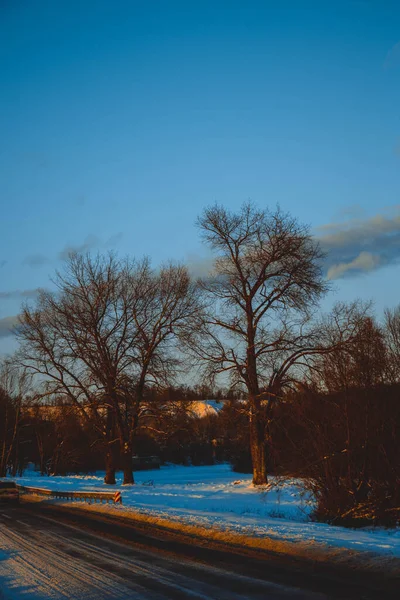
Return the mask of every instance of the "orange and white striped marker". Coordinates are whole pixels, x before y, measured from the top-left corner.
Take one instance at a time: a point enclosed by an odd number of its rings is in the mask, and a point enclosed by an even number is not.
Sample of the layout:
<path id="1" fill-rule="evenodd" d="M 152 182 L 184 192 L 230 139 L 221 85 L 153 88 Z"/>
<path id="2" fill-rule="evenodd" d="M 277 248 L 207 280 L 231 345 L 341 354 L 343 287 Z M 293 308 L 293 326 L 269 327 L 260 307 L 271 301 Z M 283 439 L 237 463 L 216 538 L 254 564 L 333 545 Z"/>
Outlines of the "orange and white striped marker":
<path id="1" fill-rule="evenodd" d="M 122 504 L 122 499 L 121 492 L 117 491 L 114 495 L 114 503 L 118 503 Z"/>

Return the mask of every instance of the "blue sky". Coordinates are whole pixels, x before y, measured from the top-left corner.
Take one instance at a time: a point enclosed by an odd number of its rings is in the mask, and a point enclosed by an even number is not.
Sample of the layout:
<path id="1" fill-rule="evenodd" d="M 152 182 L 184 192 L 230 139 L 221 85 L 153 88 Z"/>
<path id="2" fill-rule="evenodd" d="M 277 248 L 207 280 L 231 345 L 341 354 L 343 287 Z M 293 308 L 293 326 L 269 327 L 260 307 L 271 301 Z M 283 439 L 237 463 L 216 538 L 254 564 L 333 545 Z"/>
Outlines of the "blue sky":
<path id="1" fill-rule="evenodd" d="M 205 256 L 194 223 L 204 206 L 217 201 L 233 209 L 249 198 L 261 207 L 279 204 L 310 226 L 332 252 L 331 265 L 336 291 L 326 302 L 326 308 L 336 299 L 374 298 L 377 312 L 400 303 L 400 288 L 397 259 L 400 255 L 400 3 L 388 0 L 200 1 L 0 0 L 0 191 L 1 203 L 0 248 L 0 354 L 13 348 L 12 338 L 4 335 L 5 326 L 36 287 L 49 287 L 49 276 L 62 265 L 62 257 L 68 249 L 117 250 L 120 254 L 151 255 L 155 265 L 169 258 L 195 262 Z"/>

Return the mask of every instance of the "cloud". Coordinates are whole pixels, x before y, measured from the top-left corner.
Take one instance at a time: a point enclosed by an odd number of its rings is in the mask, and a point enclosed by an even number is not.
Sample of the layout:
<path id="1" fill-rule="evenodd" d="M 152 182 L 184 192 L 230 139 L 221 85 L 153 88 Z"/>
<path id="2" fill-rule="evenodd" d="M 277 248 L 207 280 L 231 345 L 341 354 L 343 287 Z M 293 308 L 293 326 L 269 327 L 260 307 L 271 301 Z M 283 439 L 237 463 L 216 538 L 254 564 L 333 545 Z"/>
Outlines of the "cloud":
<path id="1" fill-rule="evenodd" d="M 400 207 L 396 206 L 391 209 L 391 214 L 379 214 L 369 218 L 356 218 L 341 222 L 324 225 L 317 230 L 317 236 L 322 248 L 327 253 L 326 264 L 327 278 L 332 279 L 374 271 L 386 265 L 395 264 L 400 258 Z"/>
<path id="2" fill-rule="evenodd" d="M 16 315 L 14 316 L 10 316 L 0 319 L 0 338 L 8 337 L 14 335 L 14 329 L 18 324 L 18 316 Z"/>
<path id="3" fill-rule="evenodd" d="M 122 231 L 118 233 L 113 235 L 104 243 L 104 246 L 108 248 L 113 247 L 119 244 L 122 239 L 123 235 Z"/>
<path id="4" fill-rule="evenodd" d="M 338 210 L 337 215 L 337 219 L 360 219 L 365 217 L 366 213 L 366 209 L 358 204 L 354 204 L 346 207 L 342 207 Z"/>
<path id="5" fill-rule="evenodd" d="M 0 290 L 0 299 L 12 299 L 25 298 L 29 299 L 36 298 L 39 292 L 39 288 L 34 288 L 36 289 L 18 290 L 5 291 L 1 292 Z"/>
<path id="6" fill-rule="evenodd" d="M 190 254 L 187 259 L 186 263 L 190 274 L 194 279 L 201 278 L 205 278 L 209 277 L 214 267 L 215 259 L 211 256 L 199 256 L 195 254 Z"/>
<path id="7" fill-rule="evenodd" d="M 83 243 L 79 245 L 66 245 L 63 250 L 58 253 L 58 258 L 62 260 L 66 260 L 71 253 L 75 253 L 82 254 L 88 252 L 93 249 L 101 245 L 101 241 L 97 236 L 93 234 L 89 234 L 85 239 Z"/>
<path id="8" fill-rule="evenodd" d="M 89 234 L 85 239 L 83 243 L 78 245 L 66 245 L 63 250 L 58 253 L 58 258 L 62 260 L 66 260 L 71 253 L 84 254 L 92 250 L 113 247 L 119 243 L 123 235 L 120 231 L 119 233 L 111 235 L 104 243 L 99 237 L 94 234 Z"/>
<path id="9" fill-rule="evenodd" d="M 347 263 L 340 263 L 329 268 L 327 274 L 328 281 L 340 278 L 350 271 L 371 271 L 378 267 L 381 263 L 381 258 L 370 253 L 363 251 L 353 260 Z"/>
<path id="10" fill-rule="evenodd" d="M 28 255 L 22 262 L 23 265 L 27 265 L 31 267 L 39 267 L 44 265 L 50 262 L 48 258 L 45 256 L 41 254 L 31 254 L 33 255 Z"/>
<path id="11" fill-rule="evenodd" d="M 389 265 L 393 265 L 400 262 L 400 205 L 395 205 L 386 209 L 381 213 L 368 218 L 363 208 L 354 205 L 340 211 L 338 215 L 339 220 L 320 226 L 315 232 L 316 237 L 326 255 L 324 266 L 325 274 L 329 280 L 352 277 L 375 271 Z M 211 255 L 200 256 L 193 254 L 188 256 L 186 262 L 191 275 L 195 278 L 205 278 L 209 276 L 214 266 L 214 261 Z"/>

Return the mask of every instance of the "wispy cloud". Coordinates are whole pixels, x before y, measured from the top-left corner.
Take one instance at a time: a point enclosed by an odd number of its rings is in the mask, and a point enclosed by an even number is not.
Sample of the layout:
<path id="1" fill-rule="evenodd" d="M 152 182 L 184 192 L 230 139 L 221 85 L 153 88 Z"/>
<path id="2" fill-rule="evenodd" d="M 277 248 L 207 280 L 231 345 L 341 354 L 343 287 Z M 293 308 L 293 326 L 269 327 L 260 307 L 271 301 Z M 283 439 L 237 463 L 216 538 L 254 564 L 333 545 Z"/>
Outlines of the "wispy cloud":
<path id="1" fill-rule="evenodd" d="M 49 258 L 42 254 L 31 254 L 24 258 L 22 262 L 23 265 L 26 265 L 32 267 L 40 267 L 50 262 Z"/>
<path id="2" fill-rule="evenodd" d="M 338 279 L 352 272 L 371 271 L 377 268 L 381 263 L 381 258 L 368 252 L 362 251 L 356 258 L 349 262 L 345 263 L 345 262 L 334 265 L 329 268 L 327 274 L 327 278 L 330 280 Z"/>
<path id="3" fill-rule="evenodd" d="M 186 262 L 189 272 L 194 279 L 201 278 L 207 278 L 213 270 L 214 266 L 214 258 L 210 255 L 204 256 L 200 256 L 196 254 L 190 254 L 188 257 Z"/>
<path id="4" fill-rule="evenodd" d="M 14 334 L 14 329 L 18 324 L 18 316 L 16 315 L 14 316 L 10 316 L 0 319 L 0 338 L 3 338 L 11 336 Z"/>
<path id="5" fill-rule="evenodd" d="M 66 260 L 71 253 L 84 253 L 88 252 L 93 249 L 100 246 L 101 242 L 97 236 L 93 234 L 89 234 L 85 239 L 82 244 L 74 245 L 66 245 L 58 254 L 58 258 L 62 260 Z"/>
<path id="6" fill-rule="evenodd" d="M 104 247 L 108 248 L 112 248 L 120 243 L 123 237 L 123 233 L 119 231 L 119 233 L 114 234 L 108 238 L 104 244 Z"/>
<path id="7" fill-rule="evenodd" d="M 326 266 L 328 279 L 336 279 L 347 276 L 352 276 L 362 273 L 373 271 L 387 265 L 396 263 L 400 258 L 400 206 L 394 206 L 389 214 L 379 214 L 369 218 L 354 218 L 346 221 L 324 225 L 317 230 L 317 235 L 323 250 L 327 253 Z"/>
<path id="8" fill-rule="evenodd" d="M 31 299 L 36 298 L 39 292 L 39 288 L 34 288 L 36 289 L 18 290 L 0 291 L 0 300 L 3 299 Z"/>
<path id="9" fill-rule="evenodd" d="M 99 237 L 94 234 L 89 234 L 85 239 L 82 244 L 72 245 L 66 245 L 58 254 L 58 258 L 62 260 L 66 260 L 71 253 L 84 254 L 93 250 L 98 249 L 111 248 L 115 246 L 121 241 L 123 235 L 120 231 L 119 233 L 113 235 L 105 241 L 101 240 Z"/>

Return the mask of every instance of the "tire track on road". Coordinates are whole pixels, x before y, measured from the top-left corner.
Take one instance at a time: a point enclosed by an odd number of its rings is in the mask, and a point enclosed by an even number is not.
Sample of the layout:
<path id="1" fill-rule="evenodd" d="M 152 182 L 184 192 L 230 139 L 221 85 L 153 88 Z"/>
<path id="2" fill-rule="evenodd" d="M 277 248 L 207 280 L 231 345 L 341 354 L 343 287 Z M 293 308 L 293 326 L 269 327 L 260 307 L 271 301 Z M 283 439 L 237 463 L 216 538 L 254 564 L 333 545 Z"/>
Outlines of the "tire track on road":
<path id="1" fill-rule="evenodd" d="M 17 512 L 2 525 L 7 531 L 7 537 L 2 534 L 1 543 L 8 537 L 8 549 L 16 554 L 9 559 L 14 567 L 16 577 L 46 594 L 46 598 L 84 598 L 88 600 L 96 600 L 112 598 L 165 600 L 170 599 L 183 600 L 187 598 L 194 600 L 242 600 L 249 597 L 255 600 L 291 598 L 321 598 L 325 596 L 304 592 L 224 570 L 215 566 L 208 566 L 183 558 L 174 559 L 133 545 L 111 541 L 93 533 L 89 533 L 69 524 L 61 524 L 53 518 Z"/>

